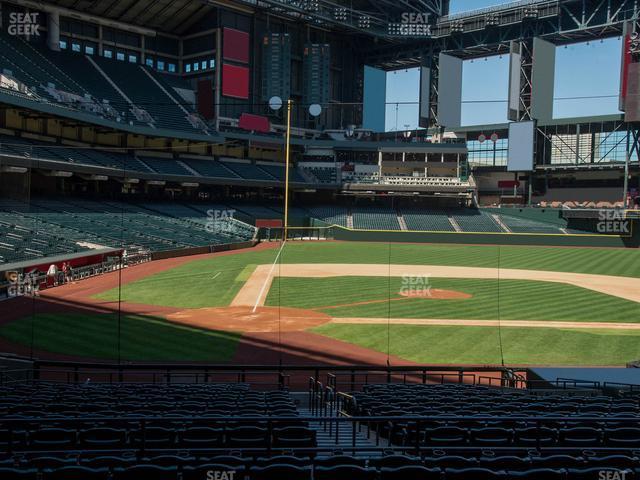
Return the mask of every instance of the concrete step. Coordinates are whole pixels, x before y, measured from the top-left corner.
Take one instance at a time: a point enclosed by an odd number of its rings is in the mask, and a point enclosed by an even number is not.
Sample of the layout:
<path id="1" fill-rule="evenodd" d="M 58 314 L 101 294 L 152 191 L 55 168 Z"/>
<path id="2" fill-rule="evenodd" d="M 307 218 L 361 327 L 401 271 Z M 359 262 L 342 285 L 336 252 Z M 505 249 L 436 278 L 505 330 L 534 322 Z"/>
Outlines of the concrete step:
<path id="1" fill-rule="evenodd" d="M 453 217 L 449 215 L 448 218 L 449 221 L 452 226 L 456 232 L 462 232 L 462 229 L 457 222 Z"/>
<path id="2" fill-rule="evenodd" d="M 319 448 L 327 450 L 340 450 L 348 453 L 354 446 L 353 430 L 352 423 L 341 423 L 336 430 L 336 423 L 331 424 L 318 421 L 311 421 L 308 427 L 316 431 L 317 444 Z M 364 453 L 369 456 L 377 456 L 382 454 L 380 452 L 366 451 L 370 448 L 376 448 L 375 436 L 372 432 L 371 438 L 367 438 L 367 428 L 362 425 L 356 425 L 355 438 L 355 447 L 359 453 Z M 309 409 L 299 409 L 301 416 L 309 417 L 313 416 Z M 384 447 L 388 445 L 385 439 L 380 439 L 378 447 Z"/>

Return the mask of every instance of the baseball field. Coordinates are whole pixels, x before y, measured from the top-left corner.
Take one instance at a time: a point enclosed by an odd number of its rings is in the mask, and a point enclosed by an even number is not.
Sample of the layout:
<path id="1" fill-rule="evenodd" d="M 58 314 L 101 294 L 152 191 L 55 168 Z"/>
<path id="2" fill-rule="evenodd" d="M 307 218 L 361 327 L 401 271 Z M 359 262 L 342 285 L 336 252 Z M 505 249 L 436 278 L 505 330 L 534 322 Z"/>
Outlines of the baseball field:
<path id="1" fill-rule="evenodd" d="M 119 289 L 117 272 L 46 291 L 34 302 L 25 299 L 1 321 L 0 332 L 2 347 L 64 358 L 253 363 L 384 363 L 493 364 L 528 365 L 621 365 L 640 358 L 640 264 L 638 250 L 554 247 L 431 245 L 341 242 L 290 242 L 284 244 L 264 244 L 249 250 L 157 261 L 125 269 Z"/>

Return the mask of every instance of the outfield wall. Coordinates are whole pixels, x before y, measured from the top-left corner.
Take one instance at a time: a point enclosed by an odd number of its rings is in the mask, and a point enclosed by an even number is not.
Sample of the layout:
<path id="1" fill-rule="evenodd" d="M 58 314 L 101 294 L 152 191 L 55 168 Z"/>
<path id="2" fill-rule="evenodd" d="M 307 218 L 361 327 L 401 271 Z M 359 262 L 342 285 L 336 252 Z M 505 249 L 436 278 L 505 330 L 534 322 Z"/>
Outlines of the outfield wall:
<path id="1" fill-rule="evenodd" d="M 252 240 L 248 241 L 229 244 L 221 244 L 199 247 L 195 247 L 155 252 L 151 254 L 151 260 L 157 260 L 169 258 L 195 255 L 213 253 L 234 250 L 254 247 L 257 241 Z"/>
<path id="2" fill-rule="evenodd" d="M 350 241 L 367 241 L 390 242 L 419 243 L 502 245 L 521 245 L 583 247 L 597 247 L 638 248 L 640 244 L 640 226 L 637 220 L 632 220 L 632 236 L 589 234 L 574 235 L 570 234 L 526 234 L 502 233 L 435 232 L 389 231 L 375 231 L 353 230 L 338 226 L 327 227 L 325 223 L 320 221 L 316 222 L 312 220 L 311 230 L 330 229 L 326 236 L 335 240 Z M 309 236 L 315 236 L 311 232 Z"/>

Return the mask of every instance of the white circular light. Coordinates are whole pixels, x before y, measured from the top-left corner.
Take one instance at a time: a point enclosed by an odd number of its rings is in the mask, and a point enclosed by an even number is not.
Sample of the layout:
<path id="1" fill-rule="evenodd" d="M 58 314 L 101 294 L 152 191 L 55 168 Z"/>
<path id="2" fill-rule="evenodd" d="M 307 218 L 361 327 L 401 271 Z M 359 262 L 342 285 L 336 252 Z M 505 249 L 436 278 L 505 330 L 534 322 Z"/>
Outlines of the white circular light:
<path id="1" fill-rule="evenodd" d="M 282 108 L 283 104 L 283 103 L 282 99 L 278 96 L 274 96 L 270 98 L 269 102 L 269 106 L 272 110 L 276 111 Z"/>
<path id="2" fill-rule="evenodd" d="M 322 112 L 322 108 L 321 105 L 317 104 L 313 104 L 309 106 L 309 114 L 314 117 L 318 117 L 321 113 Z"/>

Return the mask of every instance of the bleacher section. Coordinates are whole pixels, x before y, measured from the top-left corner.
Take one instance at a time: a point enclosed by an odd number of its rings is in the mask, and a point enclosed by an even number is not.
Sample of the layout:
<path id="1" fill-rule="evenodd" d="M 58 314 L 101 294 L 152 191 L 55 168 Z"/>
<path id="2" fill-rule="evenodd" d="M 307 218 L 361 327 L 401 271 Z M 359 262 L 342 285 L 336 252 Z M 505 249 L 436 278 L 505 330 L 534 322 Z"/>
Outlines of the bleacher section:
<path id="1" fill-rule="evenodd" d="M 317 166 L 313 167 L 307 166 L 303 166 L 304 170 L 310 173 L 313 177 L 317 179 L 318 183 L 333 184 L 338 184 L 338 179 L 337 170 L 335 166 L 325 167 Z"/>
<path id="2" fill-rule="evenodd" d="M 282 213 L 273 209 L 266 207 L 257 205 L 239 204 L 232 204 L 231 208 L 241 213 L 242 214 L 247 215 L 253 219 L 278 219 L 282 218 Z"/>
<path id="3" fill-rule="evenodd" d="M 225 166 L 220 162 L 214 159 L 203 159 L 183 158 L 182 161 L 192 169 L 196 171 L 203 176 L 225 178 L 241 178 L 237 174 Z"/>
<path id="4" fill-rule="evenodd" d="M 447 213 L 441 210 L 418 209 L 412 210 L 402 209 L 402 215 L 407 226 L 408 230 L 427 231 L 455 231 L 452 225 L 449 221 Z"/>
<path id="5" fill-rule="evenodd" d="M 83 146 L 62 145 L 26 138 L 0 135 L 0 155 L 29 159 L 41 159 L 69 164 L 108 168 L 125 171 L 126 175 L 133 175 L 137 172 L 170 175 L 190 176 L 194 181 L 199 178 L 193 172 L 205 177 L 228 179 L 240 179 L 271 182 L 284 182 L 284 167 L 279 165 L 256 165 L 246 162 L 219 161 L 214 159 L 170 158 L 148 155 L 139 156 Z M 290 169 L 290 181 L 303 183 L 307 182 L 295 168 Z M 194 171 L 187 170 L 179 162 L 183 163 Z"/>
<path id="6" fill-rule="evenodd" d="M 179 175 L 192 176 L 192 173 L 179 164 L 176 160 L 172 158 L 141 156 L 137 158 L 156 172 L 161 174 L 172 175 Z"/>
<path id="7" fill-rule="evenodd" d="M 471 208 L 467 209 L 459 208 L 450 209 L 410 208 L 400 208 L 398 210 L 409 231 L 451 232 L 456 230 L 450 219 L 459 227 L 459 231 L 470 233 L 508 233 L 493 217 L 492 212 Z M 401 230 L 396 211 L 390 208 L 380 207 L 365 207 L 355 206 L 350 209 L 353 220 L 353 228 L 368 230 Z M 504 224 L 508 226 L 514 225 L 513 233 L 552 233 L 556 234 L 575 233 L 585 233 L 584 231 L 566 232 L 556 225 L 538 221 L 500 215 Z M 307 215 L 330 223 L 347 227 L 348 208 L 337 206 L 317 206 L 307 208 Z"/>
<path id="8" fill-rule="evenodd" d="M 186 116 L 195 114 L 193 109 L 182 100 L 161 76 L 141 65 L 94 56 L 88 57 L 77 53 L 53 52 L 40 45 L 33 45 L 16 36 L 0 35 L 0 69 L 28 87 L 37 95 L 62 108 L 93 113 L 106 119 L 121 123 L 193 133 L 205 133 L 202 125 L 194 127 Z M 151 119 L 136 118 L 134 107 L 147 112 Z"/>
<path id="9" fill-rule="evenodd" d="M 277 179 L 264 170 L 257 166 L 248 162 L 243 162 L 221 161 L 220 163 L 226 168 L 234 172 L 238 176 L 245 179 L 269 181 L 273 182 L 278 180 Z"/>
<path id="10" fill-rule="evenodd" d="M 175 97 L 172 95 L 173 99 L 166 94 L 145 72 L 146 67 L 97 57 L 93 60 L 125 94 L 137 107 L 147 111 L 153 118 L 155 127 L 194 133 L 195 129 L 186 119 L 186 114 L 175 101 Z"/>
<path id="11" fill-rule="evenodd" d="M 451 213 L 451 216 L 464 232 L 470 232 L 505 232 L 500 226 L 489 214 L 480 210 L 470 209 L 459 209 Z"/>
<path id="12" fill-rule="evenodd" d="M 45 257 L 75 253 L 87 250 L 87 248 L 83 247 L 64 237 L 38 230 L 36 225 L 31 225 L 27 222 L 17 225 L 13 216 L 4 212 L 0 212 L 0 264 L 16 262 L 35 259 Z"/>
<path id="13" fill-rule="evenodd" d="M 266 172 L 271 176 L 276 179 L 284 183 L 286 175 L 285 169 L 284 165 L 273 165 L 259 164 L 258 167 Z M 290 168 L 289 174 L 290 176 L 290 182 L 294 182 L 305 183 L 306 181 L 298 171 L 294 168 Z"/>
<path id="14" fill-rule="evenodd" d="M 0 69 L 10 71 L 13 77 L 33 89 L 38 95 L 46 96 L 55 101 L 53 97 L 46 92 L 45 87 L 52 85 L 59 89 L 82 96 L 88 92 L 70 76 L 51 62 L 48 58 L 30 44 L 16 36 L 1 34 L 0 39 Z"/>
<path id="15" fill-rule="evenodd" d="M 229 207 L 222 205 L 209 205 L 205 204 L 191 205 L 176 203 L 143 203 L 140 205 L 150 211 L 153 211 L 188 222 L 192 222 L 198 225 L 204 225 L 208 228 L 207 233 L 214 232 L 249 239 L 253 237 L 255 230 L 252 226 L 242 222 L 232 220 L 227 216 L 236 217 L 230 213 Z"/>
<path id="16" fill-rule="evenodd" d="M 337 225 L 347 227 L 348 210 L 346 208 L 339 206 L 316 206 L 307 208 L 313 218 L 316 218 L 325 222 L 330 225 Z"/>
<path id="17" fill-rule="evenodd" d="M 231 218 L 210 218 L 207 214 L 176 203 L 166 204 L 159 202 L 145 206 L 112 201 L 104 202 L 65 198 L 64 201 L 34 198 L 29 204 L 11 200 L 0 200 L 0 229 L 9 236 L 0 243 L 0 262 L 5 263 L 87 250 L 77 243 L 84 242 L 98 246 L 118 248 L 123 247 L 131 251 L 140 250 L 151 252 L 220 244 L 235 243 L 250 240 L 254 234 L 254 228 Z M 213 221 L 213 227 L 207 226 Z"/>
<path id="18" fill-rule="evenodd" d="M 144 122 L 139 122 L 130 111 L 130 105 L 127 101 L 105 78 L 90 62 L 84 55 L 74 55 L 46 50 L 46 56 L 51 62 L 62 70 L 66 72 L 87 92 L 101 104 L 106 104 L 113 109 L 116 115 L 113 119 L 126 124 L 130 123 L 134 125 L 147 126 Z"/>
<path id="19" fill-rule="evenodd" d="M 523 218 L 506 215 L 500 215 L 501 220 L 513 233 L 543 233 L 560 234 L 564 232 L 557 226 Z"/>
<path id="20" fill-rule="evenodd" d="M 400 226 L 398 222 L 396 210 L 377 207 L 354 207 L 352 210 L 354 228 L 359 229 L 382 230 L 400 230 Z"/>

